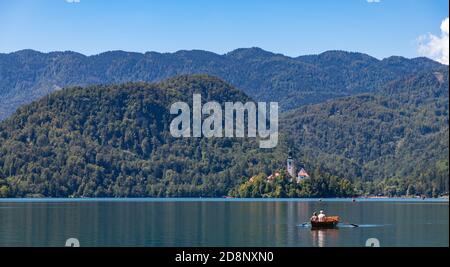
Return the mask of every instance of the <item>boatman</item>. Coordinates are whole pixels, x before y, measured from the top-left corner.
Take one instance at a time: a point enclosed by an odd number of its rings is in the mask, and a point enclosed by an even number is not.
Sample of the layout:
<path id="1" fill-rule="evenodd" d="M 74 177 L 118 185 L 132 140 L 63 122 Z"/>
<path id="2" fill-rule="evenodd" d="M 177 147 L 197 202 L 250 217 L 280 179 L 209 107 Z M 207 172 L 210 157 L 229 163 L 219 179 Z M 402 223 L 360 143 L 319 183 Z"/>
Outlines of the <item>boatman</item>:
<path id="1" fill-rule="evenodd" d="M 326 217 L 322 209 L 319 213 L 318 217 L 318 221 L 320 222 L 324 222 Z"/>

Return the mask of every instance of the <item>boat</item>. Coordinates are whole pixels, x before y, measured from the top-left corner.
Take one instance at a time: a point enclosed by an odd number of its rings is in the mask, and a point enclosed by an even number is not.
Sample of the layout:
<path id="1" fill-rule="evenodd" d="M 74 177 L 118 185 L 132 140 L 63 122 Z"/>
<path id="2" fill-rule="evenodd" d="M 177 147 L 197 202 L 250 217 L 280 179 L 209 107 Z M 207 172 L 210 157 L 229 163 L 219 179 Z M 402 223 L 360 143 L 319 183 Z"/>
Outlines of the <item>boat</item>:
<path id="1" fill-rule="evenodd" d="M 340 219 L 339 216 L 327 216 L 324 221 L 318 222 L 320 221 L 311 221 L 311 227 L 314 228 L 319 228 L 324 229 L 331 228 L 335 228 L 339 222 Z"/>

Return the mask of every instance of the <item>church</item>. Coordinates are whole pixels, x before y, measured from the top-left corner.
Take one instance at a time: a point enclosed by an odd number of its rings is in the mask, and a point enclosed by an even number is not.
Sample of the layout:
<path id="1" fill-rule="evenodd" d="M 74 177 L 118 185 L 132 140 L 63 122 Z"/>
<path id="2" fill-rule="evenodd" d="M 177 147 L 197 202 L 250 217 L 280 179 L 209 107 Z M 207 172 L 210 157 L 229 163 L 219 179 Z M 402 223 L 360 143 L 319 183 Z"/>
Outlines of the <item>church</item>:
<path id="1" fill-rule="evenodd" d="M 298 184 L 301 180 L 306 179 L 310 177 L 309 175 L 304 168 L 300 168 L 300 170 L 297 174 L 296 171 L 294 161 L 292 155 L 292 153 L 289 153 L 289 155 L 287 159 L 287 172 L 291 177 L 291 181 L 293 181 L 295 179 Z"/>

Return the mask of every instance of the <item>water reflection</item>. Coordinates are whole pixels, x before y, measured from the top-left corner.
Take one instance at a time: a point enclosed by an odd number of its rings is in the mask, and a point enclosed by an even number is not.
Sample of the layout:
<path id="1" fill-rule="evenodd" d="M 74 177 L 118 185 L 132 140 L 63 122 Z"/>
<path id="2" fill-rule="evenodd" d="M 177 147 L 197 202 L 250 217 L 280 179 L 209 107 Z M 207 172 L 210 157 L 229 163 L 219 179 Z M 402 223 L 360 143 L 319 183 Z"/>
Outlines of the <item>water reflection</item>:
<path id="1" fill-rule="evenodd" d="M 333 244 L 336 244 L 339 236 L 339 230 L 337 229 L 311 229 L 312 241 L 312 246 L 316 247 L 320 247 L 333 246 Z"/>

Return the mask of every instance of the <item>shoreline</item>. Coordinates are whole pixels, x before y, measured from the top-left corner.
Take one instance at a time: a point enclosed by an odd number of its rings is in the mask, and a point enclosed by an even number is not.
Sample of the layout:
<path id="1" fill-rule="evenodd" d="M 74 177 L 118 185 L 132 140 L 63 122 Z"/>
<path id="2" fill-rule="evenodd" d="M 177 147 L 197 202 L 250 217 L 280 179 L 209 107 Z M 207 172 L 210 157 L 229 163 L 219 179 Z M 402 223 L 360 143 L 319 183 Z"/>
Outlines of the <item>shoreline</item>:
<path id="1" fill-rule="evenodd" d="M 35 203 L 76 202 L 349 202 L 353 203 L 364 202 L 413 202 L 418 203 L 422 202 L 449 203 L 449 199 L 444 197 L 436 198 L 403 198 L 397 197 L 393 198 L 385 197 L 350 198 L 206 198 L 194 197 L 190 198 L 182 197 L 176 197 L 172 198 L 0 198 L 0 203 Z"/>

